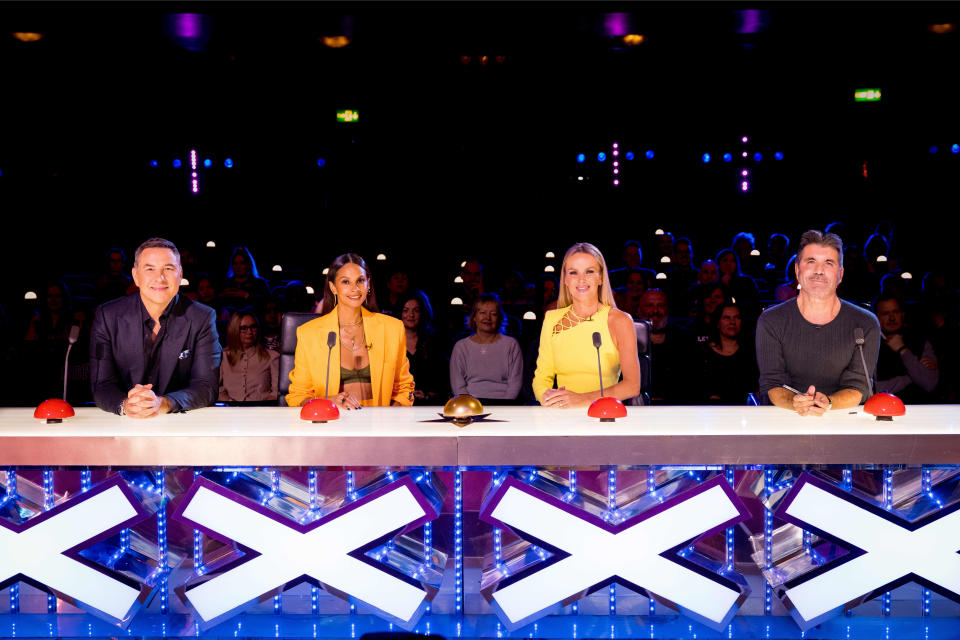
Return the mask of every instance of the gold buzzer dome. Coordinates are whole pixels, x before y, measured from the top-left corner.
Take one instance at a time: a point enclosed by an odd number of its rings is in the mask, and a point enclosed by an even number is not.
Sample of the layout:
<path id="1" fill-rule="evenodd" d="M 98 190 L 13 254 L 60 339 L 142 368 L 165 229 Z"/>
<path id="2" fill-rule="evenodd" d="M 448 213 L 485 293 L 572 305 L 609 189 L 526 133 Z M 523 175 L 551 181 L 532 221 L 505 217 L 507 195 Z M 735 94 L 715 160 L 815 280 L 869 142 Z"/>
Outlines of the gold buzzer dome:
<path id="1" fill-rule="evenodd" d="M 474 417 L 478 416 L 483 414 L 483 407 L 480 401 L 474 397 L 467 394 L 461 394 L 449 400 L 445 405 L 443 411 L 444 418 L 452 419 L 452 421 L 460 426 L 464 426 L 470 423 Z"/>

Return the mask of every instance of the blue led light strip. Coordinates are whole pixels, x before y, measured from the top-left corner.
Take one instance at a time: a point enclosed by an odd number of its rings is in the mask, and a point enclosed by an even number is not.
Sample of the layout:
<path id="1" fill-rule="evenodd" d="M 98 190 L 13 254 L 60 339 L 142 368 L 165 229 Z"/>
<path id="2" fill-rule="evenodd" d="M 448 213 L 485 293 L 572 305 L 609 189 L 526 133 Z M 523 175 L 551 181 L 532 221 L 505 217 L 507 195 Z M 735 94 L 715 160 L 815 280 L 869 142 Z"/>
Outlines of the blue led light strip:
<path id="1" fill-rule="evenodd" d="M 454 514 L 454 551 L 455 573 L 455 614 L 463 615 L 464 581 L 463 558 L 463 489 L 462 470 L 458 469 L 455 471 L 454 488 L 455 495 Z"/>
<path id="2" fill-rule="evenodd" d="M 773 514 L 771 510 L 765 506 L 764 509 L 764 565 L 766 570 L 772 570 L 773 558 L 772 550 L 773 542 Z M 764 615 L 772 615 L 772 609 L 773 591 L 769 581 L 764 580 Z M 765 476 L 764 487 L 764 496 L 766 500 L 770 497 L 770 488 L 773 483 L 773 470 L 768 468 L 764 472 Z"/>
<path id="3" fill-rule="evenodd" d="M 922 490 L 929 498 L 934 498 L 932 491 L 932 471 L 928 468 L 924 468 L 921 476 L 922 484 Z M 921 588 L 921 602 L 922 606 L 921 615 L 926 617 L 931 615 L 931 607 L 932 593 L 929 589 Z"/>
<path id="4" fill-rule="evenodd" d="M 7 499 L 17 500 L 17 481 L 15 469 L 9 469 L 6 473 L 6 483 Z M 11 613 L 18 613 L 20 605 L 19 590 L 19 583 L 13 583 L 9 589 L 9 608 Z"/>
<path id="5" fill-rule="evenodd" d="M 495 568 L 500 569 L 502 564 L 502 530 L 498 527 L 494 527 L 493 532 L 494 556 L 494 564 Z M 499 486 L 501 482 L 501 475 L 499 471 L 495 470 L 492 473 L 492 481 L 495 488 Z"/>
<path id="6" fill-rule="evenodd" d="M 616 493 L 617 489 L 616 478 L 616 470 L 611 469 L 608 473 L 608 507 L 611 512 L 610 518 L 615 525 L 619 520 L 619 515 L 617 511 Z M 609 587 L 609 615 L 616 615 L 616 585 L 612 583 Z"/>
<path id="7" fill-rule="evenodd" d="M 851 469 L 843 469 L 842 474 L 842 488 L 846 491 L 851 491 L 853 486 L 852 471 Z"/>
<path id="8" fill-rule="evenodd" d="M 167 557 L 168 553 L 167 526 L 167 500 L 165 488 L 165 470 L 161 468 L 155 471 L 155 481 L 156 489 L 160 496 L 160 506 L 157 512 L 157 527 L 158 569 L 161 577 L 159 582 L 160 614 L 169 614 L 168 569 Z"/>
<path id="9" fill-rule="evenodd" d="M 280 472 L 276 470 L 270 470 L 271 478 L 271 492 L 268 500 L 279 494 Z M 282 614 L 282 604 L 281 593 L 279 593 L 273 597 L 273 609 L 275 614 Z M 352 604 L 350 609 L 353 609 Z"/>
<path id="10" fill-rule="evenodd" d="M 655 469 L 651 468 L 647 470 L 647 490 L 649 495 L 656 496 L 657 491 L 656 480 L 656 473 Z M 648 612 L 650 616 L 656 615 L 656 600 L 653 598 L 648 598 Z M 651 626 L 651 634 L 652 632 L 652 624 Z"/>
<path id="11" fill-rule="evenodd" d="M 348 470 L 346 473 L 346 484 L 347 500 L 351 501 L 355 500 L 355 475 L 354 471 Z M 354 614 L 358 611 L 355 603 L 351 601 L 349 607 L 349 613 Z"/>
<path id="12" fill-rule="evenodd" d="M 732 572 L 735 564 L 735 531 L 734 527 L 728 527 L 725 532 L 726 545 L 725 562 L 725 572 Z M 725 470 L 725 477 L 731 488 L 735 487 L 734 469 L 728 466 Z"/>
<path id="13" fill-rule="evenodd" d="M 578 485 L 578 474 L 576 470 L 571 470 L 568 472 L 569 486 L 569 495 L 571 500 L 575 497 Z M 578 615 L 580 611 L 579 601 L 575 601 L 571 606 L 571 614 Z"/>
<path id="14" fill-rule="evenodd" d="M 202 575 L 205 571 L 203 561 L 203 533 L 198 529 L 193 529 L 193 567 L 195 575 Z M 201 473 L 201 469 L 194 469 L 193 475 L 195 480 Z"/>
<path id="15" fill-rule="evenodd" d="M 310 505 L 310 510 L 315 510 L 318 506 L 318 488 L 317 473 L 315 469 L 308 470 L 308 485 Z M 316 585 L 311 585 L 311 613 L 315 615 L 319 615 L 319 589 Z"/>
<path id="16" fill-rule="evenodd" d="M 888 510 L 892 510 L 893 506 L 893 470 L 888 469 L 883 471 L 883 491 L 884 507 Z M 885 592 L 882 597 L 881 602 L 882 615 L 886 617 L 891 616 L 892 610 L 892 596 L 891 592 Z"/>
<path id="17" fill-rule="evenodd" d="M 44 512 L 52 509 L 55 504 L 54 476 L 52 470 L 43 470 L 43 506 Z M 57 609 L 57 601 L 55 596 L 47 594 L 47 613 L 55 613 Z"/>

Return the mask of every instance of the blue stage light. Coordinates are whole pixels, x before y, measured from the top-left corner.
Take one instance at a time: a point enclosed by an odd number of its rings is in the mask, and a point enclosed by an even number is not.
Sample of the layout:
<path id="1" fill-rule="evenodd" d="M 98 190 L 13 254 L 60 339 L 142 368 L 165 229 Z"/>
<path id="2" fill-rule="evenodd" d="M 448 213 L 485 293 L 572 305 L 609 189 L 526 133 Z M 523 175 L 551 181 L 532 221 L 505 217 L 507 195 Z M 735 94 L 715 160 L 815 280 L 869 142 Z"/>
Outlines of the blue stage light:
<path id="1" fill-rule="evenodd" d="M 172 163 L 173 168 L 180 168 L 182 165 L 182 161 L 179 159 L 174 159 Z"/>
<path id="2" fill-rule="evenodd" d="M 316 163 L 318 167 L 324 167 L 326 164 L 326 159 L 321 157 L 319 158 L 318 158 Z"/>
<path id="3" fill-rule="evenodd" d="M 953 144 L 951 147 L 951 152 L 954 154 L 960 154 L 960 144 Z"/>
<path id="4" fill-rule="evenodd" d="M 929 149 L 929 153 L 934 154 L 936 154 L 938 151 L 939 150 L 937 146 L 936 145 L 932 145 Z"/>
<path id="5" fill-rule="evenodd" d="M 783 159 L 783 153 L 779 151 L 778 151 L 774 153 L 774 156 L 775 160 L 779 160 L 778 161 Z"/>
<path id="6" fill-rule="evenodd" d="M 606 159 L 606 155 L 604 152 L 600 152 L 599 154 L 598 152 L 597 158 L 598 162 L 604 162 Z"/>
<path id="7" fill-rule="evenodd" d="M 584 163 L 586 158 L 585 154 L 581 153 L 579 154 L 578 154 L 576 159 L 578 163 Z"/>
<path id="8" fill-rule="evenodd" d="M 635 158 L 634 152 L 630 151 L 629 151 L 625 153 L 625 156 L 626 160 L 630 161 L 634 160 L 634 156 Z"/>
<path id="9" fill-rule="evenodd" d="M 702 156 L 702 162 L 704 163 L 708 163 L 711 161 L 711 157 L 709 153 L 704 153 Z"/>
<path id="10" fill-rule="evenodd" d="M 149 165 L 152 167 L 158 167 L 158 161 L 154 159 L 152 160 L 150 160 Z"/>
<path id="11" fill-rule="evenodd" d="M 758 162 L 762 161 L 763 157 L 762 153 L 758 152 L 756 152 L 753 157 L 754 161 Z"/>
<path id="12" fill-rule="evenodd" d="M 648 159 L 653 159 L 655 154 L 654 155 L 654 151 L 648 149 L 645 153 L 645 157 Z"/>
<path id="13" fill-rule="evenodd" d="M 2 169 L 1 171 L 0 169 L 0 177 L 2 177 L 3 173 Z"/>
<path id="14" fill-rule="evenodd" d="M 212 160 L 208 158 L 203 160 L 203 166 L 206 168 L 210 168 L 212 165 Z"/>
<path id="15" fill-rule="evenodd" d="M 230 158 L 226 158 L 224 161 L 224 166 L 227 168 L 232 168 L 234 165 L 234 161 Z"/>
<path id="16" fill-rule="evenodd" d="M 732 154 L 730 153 L 724 153 L 722 157 L 724 162 L 728 162 L 728 163 L 732 161 Z"/>

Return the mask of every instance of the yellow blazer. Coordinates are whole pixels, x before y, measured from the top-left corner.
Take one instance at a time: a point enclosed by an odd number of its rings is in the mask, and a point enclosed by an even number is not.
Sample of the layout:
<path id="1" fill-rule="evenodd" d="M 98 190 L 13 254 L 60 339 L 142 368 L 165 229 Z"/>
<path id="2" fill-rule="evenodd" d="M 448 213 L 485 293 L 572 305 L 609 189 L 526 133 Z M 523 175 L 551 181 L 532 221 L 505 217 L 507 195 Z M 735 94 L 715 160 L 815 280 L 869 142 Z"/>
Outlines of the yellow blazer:
<path id="1" fill-rule="evenodd" d="M 368 404 L 372 406 L 389 406 L 392 401 L 405 406 L 412 405 L 412 394 L 415 388 L 406 353 L 405 331 L 401 320 L 362 308 L 362 318 L 370 364 L 373 399 Z M 330 312 L 298 327 L 294 370 L 289 374 L 290 386 L 286 400 L 289 406 L 298 406 L 306 399 L 324 396 L 328 353 L 327 338 L 330 331 L 337 333 L 338 341 L 330 355 L 330 396 L 337 394 L 340 388 L 340 370 L 341 366 L 337 307 Z"/>

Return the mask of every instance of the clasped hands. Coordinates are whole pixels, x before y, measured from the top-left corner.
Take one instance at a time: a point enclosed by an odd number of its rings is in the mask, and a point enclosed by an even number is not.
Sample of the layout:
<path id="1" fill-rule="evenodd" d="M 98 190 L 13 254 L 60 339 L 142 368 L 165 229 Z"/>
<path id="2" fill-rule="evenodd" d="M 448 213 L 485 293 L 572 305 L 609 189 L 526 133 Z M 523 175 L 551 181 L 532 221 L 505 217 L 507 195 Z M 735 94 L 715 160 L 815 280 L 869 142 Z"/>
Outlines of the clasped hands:
<path id="1" fill-rule="evenodd" d="M 827 395 L 821 392 L 816 391 L 815 386 L 811 385 L 805 394 L 795 394 L 793 398 L 793 407 L 799 415 L 804 416 L 808 415 L 821 416 L 825 413 L 830 406 L 831 402 Z"/>
<path id="2" fill-rule="evenodd" d="M 586 395 L 573 392 L 565 389 L 565 387 L 561 387 L 557 389 L 549 389 L 544 392 L 541 404 L 546 407 L 561 408 L 574 408 L 586 406 L 590 404 L 590 400 Z"/>
<path id="3" fill-rule="evenodd" d="M 124 414 L 132 418 L 138 419 L 149 418 L 169 412 L 172 406 L 169 400 L 161 396 L 157 396 L 152 389 L 152 384 L 142 385 L 137 383 L 129 392 L 123 406 Z"/>

